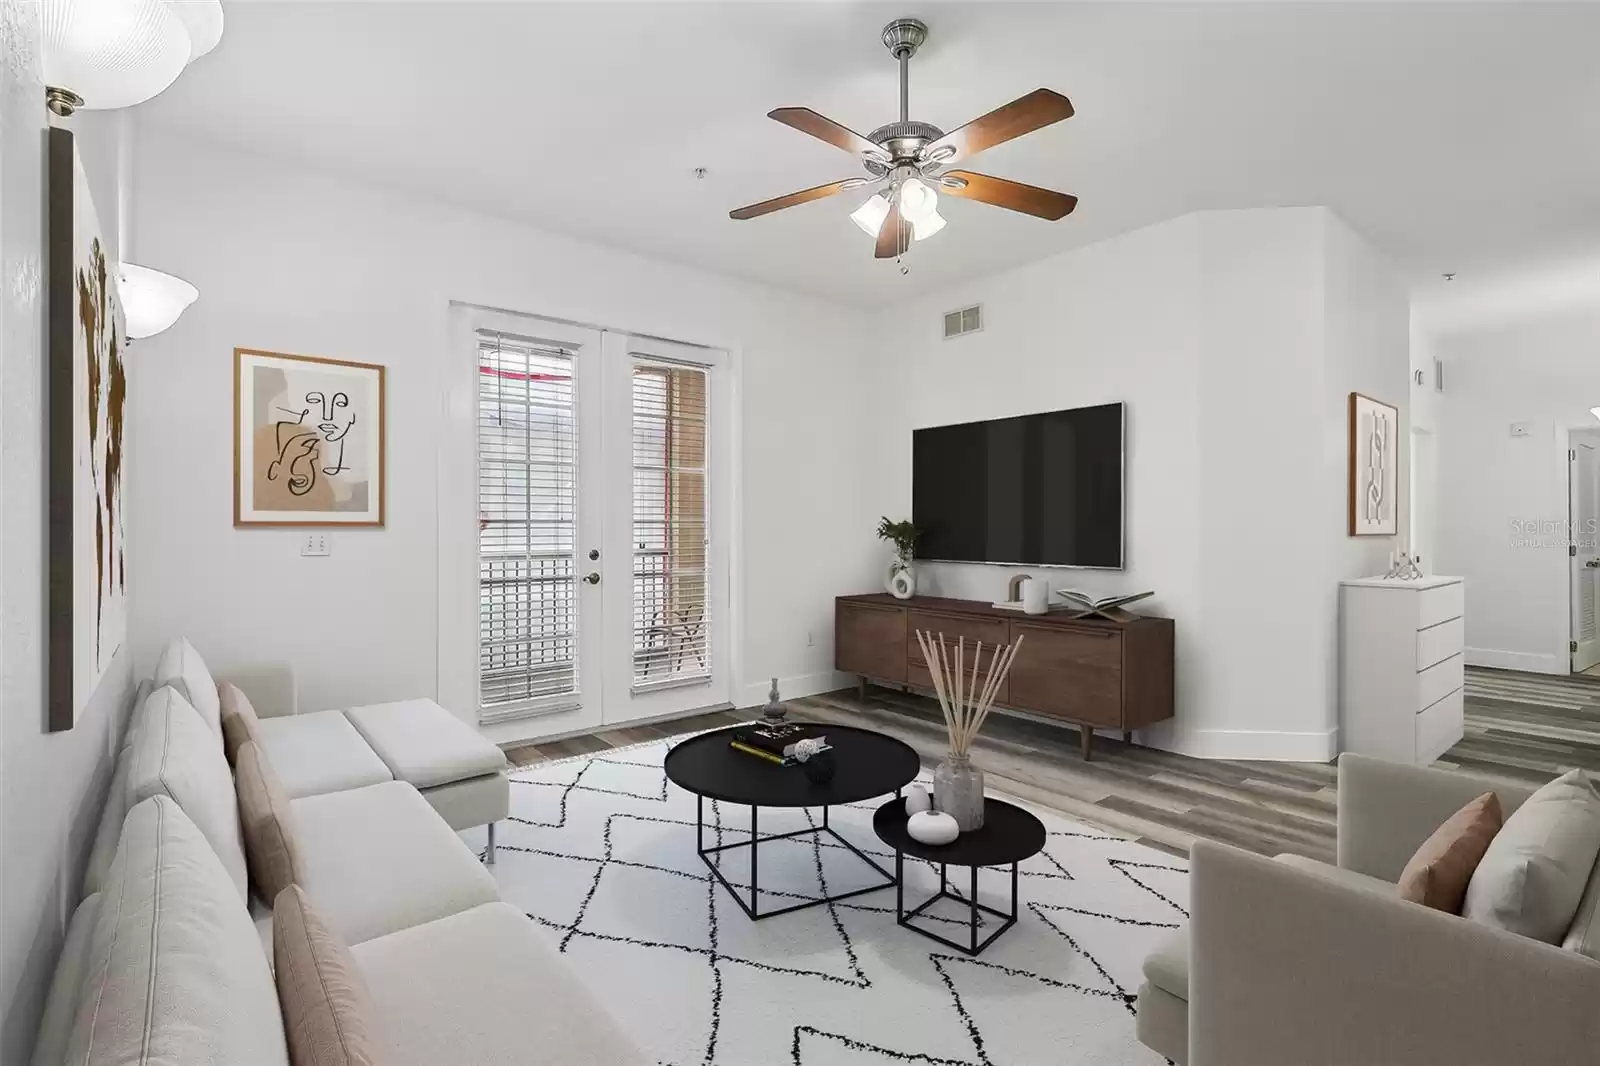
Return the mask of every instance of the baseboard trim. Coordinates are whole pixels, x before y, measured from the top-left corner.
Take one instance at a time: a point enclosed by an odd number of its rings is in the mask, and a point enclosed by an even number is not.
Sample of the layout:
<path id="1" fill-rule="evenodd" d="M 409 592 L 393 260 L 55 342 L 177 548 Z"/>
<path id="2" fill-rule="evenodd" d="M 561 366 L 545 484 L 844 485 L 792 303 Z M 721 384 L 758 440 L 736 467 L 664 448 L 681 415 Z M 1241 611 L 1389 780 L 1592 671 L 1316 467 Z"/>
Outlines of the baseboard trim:
<path id="1" fill-rule="evenodd" d="M 816 695 L 848 687 L 855 682 L 855 677 L 828 670 L 809 674 L 778 678 L 780 695 L 783 700 Z M 770 685 L 769 681 L 747 683 L 737 694 L 734 705 L 740 709 L 763 706 L 767 703 Z"/>
<path id="2" fill-rule="evenodd" d="M 1464 651 L 1466 665 L 1567 676 L 1570 672 L 1570 658 L 1561 656 L 1468 647 Z"/>
<path id="3" fill-rule="evenodd" d="M 1310 732 L 1209 729 L 1183 729 L 1174 722 L 1139 730 L 1138 742 L 1150 747 L 1196 758 L 1327 763 L 1338 756 L 1338 729 Z"/>

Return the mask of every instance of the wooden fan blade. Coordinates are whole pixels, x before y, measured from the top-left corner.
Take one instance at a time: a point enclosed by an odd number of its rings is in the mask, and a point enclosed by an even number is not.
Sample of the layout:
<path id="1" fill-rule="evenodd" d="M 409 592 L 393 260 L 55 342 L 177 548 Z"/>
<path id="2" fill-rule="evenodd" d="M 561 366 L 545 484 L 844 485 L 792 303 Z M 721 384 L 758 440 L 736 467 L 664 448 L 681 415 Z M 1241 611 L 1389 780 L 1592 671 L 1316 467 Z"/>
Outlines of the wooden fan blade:
<path id="1" fill-rule="evenodd" d="M 745 220 L 811 201 L 834 195 L 846 190 L 868 184 L 868 180 L 861 178 L 851 178 L 803 190 L 730 211 L 730 218 L 737 220 Z"/>
<path id="2" fill-rule="evenodd" d="M 1053 221 L 1063 217 L 1075 208 L 1078 199 L 1074 196 L 1026 184 L 963 170 L 955 170 L 940 175 L 939 193 L 974 200 Z M 966 183 L 958 188 L 943 182 L 946 177 Z"/>
<path id="3" fill-rule="evenodd" d="M 1074 112 L 1071 103 L 1065 96 L 1048 89 L 1040 88 L 972 121 L 924 147 L 919 153 L 919 158 L 939 162 L 947 165 L 1072 116 Z"/>
<path id="4" fill-rule="evenodd" d="M 768 113 L 768 117 L 810 135 L 856 156 L 869 156 L 887 162 L 889 158 L 886 151 L 864 137 L 808 108 L 789 107 L 776 109 Z"/>
<path id="5" fill-rule="evenodd" d="M 892 204 L 879 230 L 875 251 L 875 258 L 884 259 L 897 257 L 905 252 L 909 245 L 912 235 L 912 227 L 901 215 L 898 200 Z"/>

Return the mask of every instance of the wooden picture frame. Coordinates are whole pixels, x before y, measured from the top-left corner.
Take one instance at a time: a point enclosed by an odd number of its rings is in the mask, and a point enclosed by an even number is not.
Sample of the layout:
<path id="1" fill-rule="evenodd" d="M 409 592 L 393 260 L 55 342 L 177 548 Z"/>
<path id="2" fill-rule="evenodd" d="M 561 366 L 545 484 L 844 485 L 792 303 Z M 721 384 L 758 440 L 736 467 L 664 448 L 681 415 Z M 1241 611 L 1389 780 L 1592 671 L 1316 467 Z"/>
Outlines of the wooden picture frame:
<path id="1" fill-rule="evenodd" d="M 127 383 L 124 360 L 127 340 L 114 256 L 104 240 L 86 176 L 70 130 L 50 127 L 46 137 L 44 411 L 47 609 L 45 730 L 52 732 L 73 729 L 127 638 L 125 518 L 123 513 L 124 447 Z"/>
<path id="2" fill-rule="evenodd" d="M 1393 536 L 1398 534 L 1399 451 L 1400 423 L 1398 408 L 1357 392 L 1350 392 L 1348 406 L 1348 536 Z"/>
<path id="3" fill-rule="evenodd" d="M 383 527 L 386 519 L 386 372 L 383 365 L 246 348 L 234 348 L 234 526 Z"/>

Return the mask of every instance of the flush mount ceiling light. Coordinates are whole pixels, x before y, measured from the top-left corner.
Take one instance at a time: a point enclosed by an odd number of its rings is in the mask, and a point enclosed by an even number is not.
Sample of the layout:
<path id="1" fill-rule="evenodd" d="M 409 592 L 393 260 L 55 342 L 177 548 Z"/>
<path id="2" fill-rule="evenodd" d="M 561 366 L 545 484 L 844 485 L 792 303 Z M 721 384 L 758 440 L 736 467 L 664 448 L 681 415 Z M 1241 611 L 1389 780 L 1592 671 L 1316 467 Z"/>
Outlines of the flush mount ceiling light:
<path id="1" fill-rule="evenodd" d="M 44 0 L 42 14 L 44 35 L 43 64 L 49 109 L 60 116 L 70 115 L 77 107 L 92 110 L 128 107 L 150 99 L 169 86 L 189 63 L 210 51 L 218 43 L 224 26 L 220 0 Z"/>
<path id="2" fill-rule="evenodd" d="M 198 297 L 198 291 L 191 283 L 172 275 L 133 263 L 121 263 L 119 269 L 119 291 L 124 311 L 127 335 L 131 339 L 140 339 L 155 335 L 169 328 Z"/>
<path id="3" fill-rule="evenodd" d="M 1077 202 L 1074 196 L 969 171 L 943 169 L 989 148 L 1072 116 L 1073 108 L 1065 96 L 1040 88 L 947 134 L 934 125 L 909 119 L 909 61 L 928 36 L 925 23 L 905 17 L 891 22 L 882 32 L 882 41 L 900 65 L 900 120 L 878 128 L 865 137 L 807 108 L 785 107 L 769 112 L 769 117 L 856 156 L 871 178 L 852 177 L 730 211 L 733 220 L 750 219 L 876 182 L 887 184 L 850 215 L 853 221 L 876 240 L 876 258 L 895 258 L 904 252 L 912 240 L 922 240 L 941 230 L 946 222 L 937 212 L 938 191 L 1055 221 L 1072 211 Z"/>

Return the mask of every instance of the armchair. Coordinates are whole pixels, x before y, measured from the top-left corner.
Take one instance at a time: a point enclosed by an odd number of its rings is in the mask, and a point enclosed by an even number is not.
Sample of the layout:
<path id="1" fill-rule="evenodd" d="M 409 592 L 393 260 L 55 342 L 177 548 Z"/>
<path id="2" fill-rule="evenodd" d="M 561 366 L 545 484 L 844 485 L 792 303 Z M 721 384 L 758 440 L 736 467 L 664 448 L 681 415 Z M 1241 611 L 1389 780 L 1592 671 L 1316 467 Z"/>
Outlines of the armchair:
<path id="1" fill-rule="evenodd" d="M 1337 868 L 1302 859 L 1270 860 L 1203 840 L 1191 851 L 1191 927 L 1150 957 L 1139 997 L 1139 1036 L 1146 1044 L 1186 1066 L 1556 1066 L 1600 1060 L 1600 960 L 1397 899 L 1393 885 L 1413 851 L 1456 809 L 1484 791 L 1495 791 L 1508 815 L 1532 790 L 1464 774 L 1398 765 L 1347 753 L 1339 762 Z"/>

